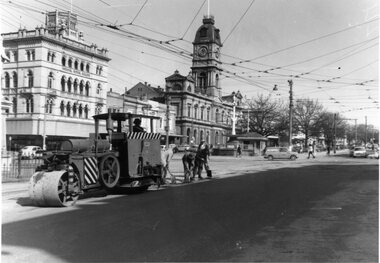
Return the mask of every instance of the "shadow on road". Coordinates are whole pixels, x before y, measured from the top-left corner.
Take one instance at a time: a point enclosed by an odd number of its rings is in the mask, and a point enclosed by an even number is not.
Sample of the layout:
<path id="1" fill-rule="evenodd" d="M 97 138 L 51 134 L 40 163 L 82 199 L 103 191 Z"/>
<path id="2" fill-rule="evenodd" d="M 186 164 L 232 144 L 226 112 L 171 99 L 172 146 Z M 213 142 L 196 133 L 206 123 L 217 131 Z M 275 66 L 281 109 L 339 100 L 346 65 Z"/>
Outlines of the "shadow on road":
<path id="1" fill-rule="evenodd" d="M 378 165 L 329 165 L 324 167 L 314 166 L 295 168 L 286 168 L 227 178 L 220 180 L 210 180 L 197 184 L 188 184 L 181 187 L 169 187 L 163 191 L 152 191 L 136 195 L 116 196 L 112 199 L 96 198 L 78 202 L 75 208 L 62 212 L 11 223 L 3 224 L 2 231 L 2 255 L 4 262 L 14 257 L 21 261 L 27 261 L 29 257 L 46 255 L 49 260 L 57 259 L 70 262 L 183 261 L 227 261 L 244 251 L 254 242 L 264 242 L 255 234 L 271 225 L 274 229 L 279 222 L 283 225 L 289 224 L 300 217 L 322 198 L 337 192 L 355 180 L 370 181 L 376 188 L 378 184 Z M 18 203 L 24 206 L 30 206 L 30 200 L 19 198 Z M 374 259 L 369 255 L 368 261 L 377 260 L 377 255 Z M 28 253 L 18 253 L 27 247 Z M 364 202 L 362 212 L 364 213 Z"/>

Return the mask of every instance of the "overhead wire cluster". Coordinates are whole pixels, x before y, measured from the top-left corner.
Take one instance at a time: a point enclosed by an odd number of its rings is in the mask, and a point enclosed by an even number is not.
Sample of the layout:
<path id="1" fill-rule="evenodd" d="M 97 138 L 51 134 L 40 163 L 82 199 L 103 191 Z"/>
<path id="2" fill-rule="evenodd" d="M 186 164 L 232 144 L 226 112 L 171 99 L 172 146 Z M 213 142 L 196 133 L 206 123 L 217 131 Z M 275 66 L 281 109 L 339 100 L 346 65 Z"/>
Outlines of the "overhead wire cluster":
<path id="1" fill-rule="evenodd" d="M 378 46 L 378 36 L 339 48 L 314 57 L 283 65 L 270 65 L 257 62 L 257 60 L 274 55 L 324 39 L 328 38 L 364 25 L 377 22 L 378 17 L 370 20 L 290 46 L 250 59 L 244 59 L 221 53 L 227 59 L 221 65 L 223 79 L 230 79 L 272 94 L 274 85 L 289 78 L 293 78 L 302 83 L 305 90 L 297 95 L 306 96 L 321 92 L 325 93 L 327 97 L 332 98 L 329 93 L 331 90 L 352 87 L 367 87 L 366 92 L 376 91 L 378 80 L 376 75 L 371 79 L 361 80 L 349 79 L 351 74 L 377 64 L 377 59 L 344 74 L 332 76 L 320 74 L 318 71 L 338 62 L 344 60 Z M 191 47 L 191 41 L 184 39 L 205 4 L 206 0 L 202 2 L 193 18 L 180 37 L 173 36 L 150 28 L 142 23 L 136 24 L 137 19 L 146 7 L 148 0 L 143 3 L 136 14 L 131 18 L 131 22 L 122 24 L 110 21 L 101 16 L 88 11 L 66 0 L 60 2 L 49 0 L 45 1 L 35 0 L 34 1 L 50 9 L 52 8 L 66 11 L 72 8 L 78 16 L 78 22 L 90 28 L 118 36 L 124 39 L 154 48 L 183 60 L 175 62 L 191 66 L 192 53 L 188 47 L 183 47 L 174 42 L 180 42 Z M 32 13 L 46 14 L 44 12 L 22 1 L 13 0 L 2 3 L 12 10 L 19 10 L 39 22 L 43 22 Z M 294 70 L 292 67 L 330 56 L 340 54 L 347 51 L 338 58 L 310 70 L 304 71 Z M 255 0 L 252 0 L 226 37 L 223 43 L 227 41 L 247 14 Z M 161 73 L 170 74 L 159 68 L 147 65 L 118 52 L 110 51 L 117 55 Z M 2 21 L 14 27 L 18 28 L 19 19 L 10 12 L 5 9 L 10 19 L 2 19 Z M 135 27 L 160 36 L 165 39 L 154 38 L 126 29 L 126 27 Z M 344 107 L 354 110 L 357 108 L 342 103 L 343 100 L 334 98 L 334 100 L 326 99 L 326 103 L 340 104 Z M 141 49 L 138 54 L 155 57 L 159 59 L 173 59 L 147 52 Z M 121 69 L 115 69 L 116 71 L 142 81 L 142 79 Z M 378 100 L 369 94 L 368 98 L 378 109 Z M 112 7 L 106 0 L 97 0 L 102 4 Z M 110 73 L 112 77 L 123 80 L 115 74 Z M 119 9 L 120 15 L 128 16 Z"/>

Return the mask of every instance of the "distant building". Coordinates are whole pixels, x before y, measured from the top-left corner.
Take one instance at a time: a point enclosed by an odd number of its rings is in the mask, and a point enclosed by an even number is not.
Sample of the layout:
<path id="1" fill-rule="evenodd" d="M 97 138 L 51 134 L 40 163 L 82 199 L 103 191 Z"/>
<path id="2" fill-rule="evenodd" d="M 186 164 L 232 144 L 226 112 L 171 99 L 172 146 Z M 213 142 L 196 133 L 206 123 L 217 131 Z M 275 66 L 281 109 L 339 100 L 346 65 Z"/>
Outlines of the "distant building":
<path id="1" fill-rule="evenodd" d="M 147 99 L 149 100 L 163 98 L 165 95 L 164 90 L 160 86 L 156 87 L 151 86 L 151 85 L 146 82 L 144 84 L 140 82 L 134 86 L 126 92 L 127 95 L 135 97 L 141 99 L 139 100 Z"/>
<path id="2" fill-rule="evenodd" d="M 16 149 L 23 145 L 47 145 L 47 149 L 54 149 L 64 138 L 87 137 L 89 133 L 93 131 L 94 123 L 92 119 L 92 115 L 104 112 L 106 101 L 108 63 L 110 59 L 105 48 L 100 49 L 94 44 L 86 44 L 83 39 L 83 33 L 77 30 L 77 16 L 70 12 L 62 12 L 56 11 L 47 13 L 45 26 L 36 28 L 32 30 L 21 29 L 17 32 L 1 34 L 6 56 L 10 58 L 9 62 L 3 64 L 2 81 L 2 93 L 13 105 L 8 112 L 2 113 L 6 118 L 6 133 L 8 138 L 12 137 L 12 148 Z"/>
<path id="3" fill-rule="evenodd" d="M 191 71 L 188 75 L 181 75 L 177 70 L 170 76 L 165 79 L 166 83 L 166 93 L 170 99 L 170 105 L 175 107 L 177 115 L 176 125 L 177 129 L 177 134 L 181 134 L 184 136 L 181 141 L 183 143 L 191 143 L 198 144 L 202 140 L 215 146 L 226 144 L 228 137 L 232 131 L 232 124 L 233 108 L 242 100 L 234 94 L 232 94 L 232 102 L 229 96 L 223 98 L 220 77 L 222 72 L 220 51 L 222 46 L 219 30 L 214 25 L 215 21 L 211 15 L 203 18 L 203 25 L 197 30 L 193 45 L 193 57 Z"/>

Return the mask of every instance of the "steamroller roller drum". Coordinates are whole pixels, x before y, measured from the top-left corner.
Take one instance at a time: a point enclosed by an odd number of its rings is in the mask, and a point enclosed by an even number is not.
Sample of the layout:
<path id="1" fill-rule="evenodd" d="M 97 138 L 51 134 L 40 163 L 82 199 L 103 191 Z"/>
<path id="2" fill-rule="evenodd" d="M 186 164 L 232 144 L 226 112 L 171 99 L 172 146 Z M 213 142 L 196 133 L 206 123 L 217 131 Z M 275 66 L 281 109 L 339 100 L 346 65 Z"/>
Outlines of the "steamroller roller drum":
<path id="1" fill-rule="evenodd" d="M 69 193 L 67 188 L 69 181 L 68 177 L 68 173 L 65 169 L 61 171 L 57 171 L 45 172 L 46 171 L 36 172 L 31 178 L 29 184 L 29 195 L 32 201 L 36 206 L 48 207 L 62 207 L 71 206 L 75 204 L 79 197 L 80 189 L 79 178 L 75 173 L 73 180 L 74 192 Z"/>
<path id="2" fill-rule="evenodd" d="M 118 185 L 120 177 L 120 164 L 118 158 L 113 155 L 107 155 L 102 158 L 100 162 L 99 170 L 100 176 L 100 181 L 105 188 L 108 189 L 112 189 Z"/>

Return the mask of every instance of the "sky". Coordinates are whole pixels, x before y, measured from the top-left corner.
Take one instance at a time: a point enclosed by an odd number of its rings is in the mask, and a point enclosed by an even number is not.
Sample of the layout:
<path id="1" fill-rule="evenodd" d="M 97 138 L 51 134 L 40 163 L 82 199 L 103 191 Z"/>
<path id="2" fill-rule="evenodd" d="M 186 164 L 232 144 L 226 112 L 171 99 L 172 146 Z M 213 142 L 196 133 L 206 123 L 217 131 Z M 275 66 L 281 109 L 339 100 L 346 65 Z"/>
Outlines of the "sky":
<path id="1" fill-rule="evenodd" d="M 226 95 L 239 90 L 247 100 L 254 98 L 261 94 L 270 96 L 274 99 L 288 103 L 290 87 L 287 80 L 293 80 L 293 99 L 315 99 L 331 112 L 338 113 L 350 123 L 364 124 L 367 116 L 367 123 L 379 128 L 379 90 L 378 86 L 379 30 L 379 4 L 377 0 L 200 0 L 17 0 L 8 1 L 1 0 L 1 32 L 16 32 L 20 26 L 31 30 L 44 23 L 44 12 L 56 10 L 71 10 L 78 15 L 78 29 L 84 33 L 85 41 L 108 49 L 110 58 L 108 73 L 108 89 L 121 93 L 140 82 L 146 82 L 154 86 L 165 87 L 165 79 L 177 70 L 183 75 L 187 75 L 191 69 L 192 57 L 192 44 L 197 30 L 202 24 L 203 16 L 210 14 L 215 17 L 215 26 L 219 28 L 222 41 L 221 58 L 223 71 L 221 79 L 222 95 Z M 276 84 L 279 91 L 272 91 Z"/>

